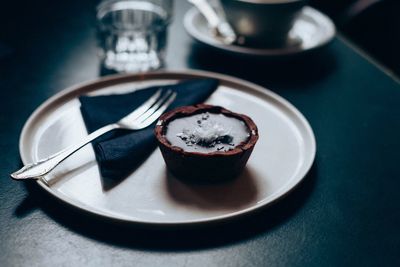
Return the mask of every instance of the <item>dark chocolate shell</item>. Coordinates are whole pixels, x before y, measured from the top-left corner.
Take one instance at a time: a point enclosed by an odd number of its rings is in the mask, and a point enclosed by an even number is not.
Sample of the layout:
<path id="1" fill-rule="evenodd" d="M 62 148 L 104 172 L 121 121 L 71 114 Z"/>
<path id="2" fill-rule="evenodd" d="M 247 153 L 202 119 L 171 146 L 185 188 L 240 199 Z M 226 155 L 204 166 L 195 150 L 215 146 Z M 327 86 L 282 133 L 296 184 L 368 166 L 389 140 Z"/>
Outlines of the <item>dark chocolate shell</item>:
<path id="1" fill-rule="evenodd" d="M 239 175 L 243 170 L 249 158 L 258 139 L 258 130 L 256 125 L 248 116 L 232 112 L 222 107 L 203 104 L 192 106 L 187 106 L 178 108 L 164 114 L 160 118 L 155 128 L 155 134 L 162 154 L 168 168 L 171 173 L 180 179 L 196 181 L 221 181 L 231 179 Z M 239 144 L 233 149 L 229 151 L 217 151 L 208 153 L 190 152 L 186 151 L 180 147 L 172 146 L 166 138 L 165 135 L 168 123 L 175 119 L 199 114 L 206 112 L 217 114 L 222 114 L 228 117 L 233 117 L 243 121 L 249 130 L 250 136 L 246 141 Z"/>

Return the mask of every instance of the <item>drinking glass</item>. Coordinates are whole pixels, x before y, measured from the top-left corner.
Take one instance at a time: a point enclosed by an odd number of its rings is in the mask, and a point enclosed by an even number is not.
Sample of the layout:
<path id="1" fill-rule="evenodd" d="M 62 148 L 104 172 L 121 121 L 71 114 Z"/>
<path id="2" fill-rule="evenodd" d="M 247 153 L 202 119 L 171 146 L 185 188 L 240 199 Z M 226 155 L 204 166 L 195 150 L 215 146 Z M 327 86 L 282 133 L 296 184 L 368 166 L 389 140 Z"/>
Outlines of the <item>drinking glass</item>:
<path id="1" fill-rule="evenodd" d="M 167 37 L 167 28 L 171 21 L 172 17 L 173 0 L 104 0 L 97 6 L 98 38 L 102 63 L 105 68 L 121 72 L 143 72 L 157 69 L 163 66 L 164 62 Z"/>

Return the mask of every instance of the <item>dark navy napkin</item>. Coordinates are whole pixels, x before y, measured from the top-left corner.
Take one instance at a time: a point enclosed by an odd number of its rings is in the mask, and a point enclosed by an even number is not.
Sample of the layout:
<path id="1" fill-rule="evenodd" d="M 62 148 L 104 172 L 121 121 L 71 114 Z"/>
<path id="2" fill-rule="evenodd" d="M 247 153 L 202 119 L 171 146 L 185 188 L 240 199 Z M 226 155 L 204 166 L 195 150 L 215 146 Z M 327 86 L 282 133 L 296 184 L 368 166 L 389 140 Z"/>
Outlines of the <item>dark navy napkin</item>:
<path id="1" fill-rule="evenodd" d="M 159 89 L 167 90 L 170 89 L 177 92 L 177 97 L 169 109 L 187 105 L 192 105 L 204 102 L 218 87 L 218 80 L 212 79 L 203 79 L 199 80 L 192 80 L 172 85 L 160 86 L 156 86 L 126 94 L 99 96 L 81 96 L 79 99 L 81 103 L 81 112 L 87 129 L 89 133 L 94 131 L 103 126 L 117 121 L 128 114 L 144 102 Z M 139 131 L 118 130 L 108 133 L 92 142 L 98 164 L 99 164 L 101 175 L 106 178 L 121 179 L 127 176 L 133 171 L 149 156 L 156 146 L 156 141 L 153 133 L 154 125 Z"/>

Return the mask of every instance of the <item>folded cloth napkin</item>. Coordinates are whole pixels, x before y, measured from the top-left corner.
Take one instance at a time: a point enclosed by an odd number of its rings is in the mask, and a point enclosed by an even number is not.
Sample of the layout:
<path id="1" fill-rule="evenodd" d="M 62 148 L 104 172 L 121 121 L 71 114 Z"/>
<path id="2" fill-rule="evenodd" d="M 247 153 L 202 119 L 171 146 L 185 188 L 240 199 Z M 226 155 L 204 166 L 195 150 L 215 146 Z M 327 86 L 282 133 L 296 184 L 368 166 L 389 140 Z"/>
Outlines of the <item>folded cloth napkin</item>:
<path id="1" fill-rule="evenodd" d="M 167 90 L 169 89 L 177 92 L 177 96 L 169 109 L 187 105 L 192 105 L 204 102 L 218 87 L 218 80 L 212 79 L 203 79 L 199 80 L 191 80 L 172 85 L 156 86 L 132 92 L 127 94 L 96 96 L 81 96 L 79 99 L 81 103 L 81 112 L 87 129 L 89 133 L 94 131 L 103 126 L 117 121 L 131 112 L 143 103 L 159 89 Z M 106 134 L 92 142 L 99 167 L 102 176 L 107 178 L 118 179 L 124 178 L 132 172 L 149 156 L 156 146 L 156 141 L 153 132 L 155 122 L 153 125 L 142 130 L 137 131 L 121 130 L 116 130 Z"/>

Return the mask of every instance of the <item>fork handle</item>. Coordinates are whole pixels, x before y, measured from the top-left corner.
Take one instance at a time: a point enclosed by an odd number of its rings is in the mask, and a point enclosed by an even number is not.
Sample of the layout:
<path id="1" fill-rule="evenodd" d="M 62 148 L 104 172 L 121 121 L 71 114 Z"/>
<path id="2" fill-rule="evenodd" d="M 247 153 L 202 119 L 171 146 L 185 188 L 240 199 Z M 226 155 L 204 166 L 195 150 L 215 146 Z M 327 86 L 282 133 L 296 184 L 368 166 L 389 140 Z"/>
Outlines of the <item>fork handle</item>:
<path id="1" fill-rule="evenodd" d="M 81 148 L 95 139 L 106 133 L 110 131 L 122 127 L 117 124 L 109 124 L 95 131 L 87 136 L 80 142 L 74 145 L 72 145 L 64 149 L 59 152 L 52 155 L 47 158 L 40 160 L 37 162 L 26 165 L 19 170 L 11 174 L 11 177 L 16 180 L 37 179 L 47 174 L 63 161 Z"/>

